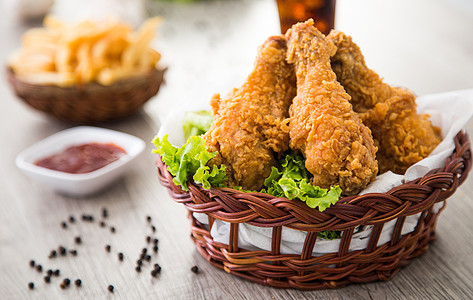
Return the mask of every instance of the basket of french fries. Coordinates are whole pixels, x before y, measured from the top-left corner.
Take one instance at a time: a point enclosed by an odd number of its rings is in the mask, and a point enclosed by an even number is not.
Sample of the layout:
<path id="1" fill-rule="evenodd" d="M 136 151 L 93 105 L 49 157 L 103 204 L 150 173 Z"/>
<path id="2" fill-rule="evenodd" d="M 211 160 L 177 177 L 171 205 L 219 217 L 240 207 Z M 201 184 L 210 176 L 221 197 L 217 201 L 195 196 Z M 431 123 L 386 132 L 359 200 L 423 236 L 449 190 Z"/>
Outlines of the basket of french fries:
<path id="1" fill-rule="evenodd" d="M 73 24 L 63 22 L 49 15 L 44 21 L 44 27 L 31 29 L 23 35 L 21 48 L 12 53 L 7 64 L 7 75 L 14 92 L 30 106 L 60 120 L 82 123 L 93 123 L 123 118 L 134 113 L 158 92 L 166 69 L 157 65 L 162 55 L 150 46 L 160 19 L 154 18 L 145 21 L 139 29 L 135 31 L 127 24 L 112 19 L 97 21 L 88 20 Z"/>
<path id="2" fill-rule="evenodd" d="M 253 71 L 242 85 L 223 98 L 216 94 L 210 101 L 211 112 L 199 110 L 171 115 L 165 122 L 154 140 L 159 180 L 168 190 L 173 199 L 187 208 L 191 222 L 191 236 L 198 250 L 209 263 L 234 275 L 262 284 L 280 288 L 315 289 L 338 288 L 349 284 L 391 279 L 400 269 L 414 258 L 424 254 L 435 237 L 436 221 L 447 200 L 465 180 L 471 168 L 471 145 L 467 134 L 461 130 L 473 113 L 472 91 L 417 98 L 409 90 L 388 85 L 373 71 L 367 67 L 359 47 L 345 33 L 334 31 L 324 37 L 310 21 L 294 25 L 285 35 L 271 37 L 259 48 Z"/>

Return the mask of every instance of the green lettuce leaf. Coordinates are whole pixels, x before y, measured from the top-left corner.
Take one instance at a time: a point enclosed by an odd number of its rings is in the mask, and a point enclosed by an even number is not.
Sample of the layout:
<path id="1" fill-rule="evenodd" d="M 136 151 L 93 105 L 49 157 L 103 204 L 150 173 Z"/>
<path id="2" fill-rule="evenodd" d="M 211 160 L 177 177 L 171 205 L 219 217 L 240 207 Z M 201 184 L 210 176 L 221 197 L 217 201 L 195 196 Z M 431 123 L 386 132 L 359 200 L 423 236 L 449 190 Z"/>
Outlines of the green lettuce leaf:
<path id="1" fill-rule="evenodd" d="M 204 188 L 208 189 L 212 186 L 221 187 L 226 179 L 225 165 L 219 167 L 215 166 L 211 167 L 207 166 L 207 162 L 217 155 L 217 151 L 212 153 L 207 150 L 204 139 L 200 136 L 193 136 L 189 137 L 186 143 L 182 147 L 178 148 L 172 145 L 168 140 L 168 135 L 165 135 L 162 140 L 158 137 L 153 138 L 153 142 L 156 148 L 153 152 L 160 154 L 163 161 L 168 167 L 169 172 L 174 176 L 173 181 L 176 185 L 180 185 L 184 190 L 188 190 L 187 182 L 190 177 L 197 183 L 202 184 Z"/>
<path id="2" fill-rule="evenodd" d="M 298 199 L 305 202 L 310 208 L 317 208 L 322 212 L 331 205 L 335 204 L 339 199 L 341 194 L 341 190 L 339 186 L 333 186 L 329 189 L 324 189 L 317 186 L 313 186 L 310 182 L 310 174 L 305 167 L 305 162 L 302 156 L 292 152 L 287 155 L 280 163 L 280 168 L 273 167 L 270 174 L 264 181 L 265 188 L 261 191 L 278 197 L 285 197 L 289 199 Z M 318 237 L 331 240 L 341 238 L 340 231 L 324 231 L 318 233 Z"/>
<path id="3" fill-rule="evenodd" d="M 184 135 L 186 139 L 192 136 L 196 136 L 204 134 L 210 127 L 213 121 L 213 114 L 209 111 L 197 111 L 193 112 L 186 112 L 184 116 L 183 123 L 183 129 Z"/>
<path id="4" fill-rule="evenodd" d="M 321 231 L 323 232 L 319 232 L 318 235 L 319 238 L 326 239 L 330 240 L 337 239 L 341 238 L 341 231 Z"/>
<path id="5" fill-rule="evenodd" d="M 333 186 L 329 189 L 324 189 L 317 186 L 313 186 L 310 182 L 310 174 L 305 167 L 304 159 L 301 155 L 291 152 L 283 158 L 280 164 L 280 168 L 273 167 L 269 176 L 264 181 L 265 188 L 261 191 L 278 197 L 285 197 L 289 199 L 298 199 L 305 202 L 310 208 L 317 208 L 322 212 L 331 205 L 335 204 L 341 196 L 341 190 L 339 186 Z"/>

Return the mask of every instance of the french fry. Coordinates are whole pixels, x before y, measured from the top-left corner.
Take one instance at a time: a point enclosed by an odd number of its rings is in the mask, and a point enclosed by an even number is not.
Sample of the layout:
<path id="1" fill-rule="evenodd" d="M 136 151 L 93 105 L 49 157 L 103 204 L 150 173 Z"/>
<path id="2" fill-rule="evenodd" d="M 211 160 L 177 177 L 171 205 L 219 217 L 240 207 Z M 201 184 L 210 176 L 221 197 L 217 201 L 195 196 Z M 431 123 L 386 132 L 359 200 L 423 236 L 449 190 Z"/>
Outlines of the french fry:
<path id="1" fill-rule="evenodd" d="M 68 86 L 95 81 L 107 85 L 124 78 L 139 75 L 155 67 L 161 56 L 156 50 L 150 48 L 150 44 L 154 37 L 156 29 L 161 21 L 158 17 L 147 20 L 135 33 L 127 24 L 109 19 L 101 22 L 95 22 L 87 20 L 76 24 L 68 24 L 48 15 L 44 21 L 44 27 L 32 29 L 25 33 L 22 39 L 22 48 L 10 57 L 9 64 L 18 76 L 36 83 L 55 84 L 61 86 Z"/>
<path id="2" fill-rule="evenodd" d="M 154 36 L 154 32 L 161 20 L 160 18 L 156 17 L 146 21 L 141 27 L 136 34 L 132 36 L 132 42 L 128 48 L 124 51 L 122 59 L 122 64 L 125 71 L 132 71 L 135 66 L 138 65 L 138 61 L 141 56 L 146 56 L 147 53 L 142 53 L 149 48 L 149 45 L 152 40 Z"/>
<path id="3" fill-rule="evenodd" d="M 66 24 L 62 22 L 58 19 L 53 16 L 49 15 L 44 18 L 43 23 L 44 27 L 47 28 L 54 30 L 58 32 L 62 31 L 62 29 L 66 27 Z"/>

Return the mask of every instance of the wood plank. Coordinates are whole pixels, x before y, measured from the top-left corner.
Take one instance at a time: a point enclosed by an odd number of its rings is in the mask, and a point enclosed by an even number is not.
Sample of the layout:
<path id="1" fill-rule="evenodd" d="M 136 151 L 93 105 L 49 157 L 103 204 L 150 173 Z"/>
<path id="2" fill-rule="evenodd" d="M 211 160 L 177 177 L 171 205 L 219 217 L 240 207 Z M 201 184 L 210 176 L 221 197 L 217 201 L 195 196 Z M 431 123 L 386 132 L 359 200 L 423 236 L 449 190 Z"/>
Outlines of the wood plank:
<path id="1" fill-rule="evenodd" d="M 160 120 L 195 91 L 196 100 L 208 98 L 211 92 L 222 92 L 225 87 L 237 86 L 251 67 L 257 47 L 267 36 L 277 33 L 278 27 L 274 0 L 241 0 L 237 1 L 213 1 L 176 5 L 168 2 L 156 3 L 153 12 L 165 15 L 166 20 L 157 43 L 169 68 L 164 86 L 157 97 L 146 105 L 144 112 L 122 122 L 108 123 L 102 126 L 136 135 L 147 142 L 146 149 L 127 174 L 103 192 L 90 198 L 76 199 L 57 194 L 41 184 L 26 177 L 14 164 L 15 156 L 30 144 L 72 125 L 51 120 L 28 108 L 13 96 L 6 82 L 5 74 L 0 74 L 0 163 L 0 296 L 5 299 L 41 298 L 46 299 L 66 298 L 79 299 L 113 298 L 106 286 L 114 284 L 114 298 L 123 299 L 413 299 L 473 299 L 473 217 L 473 180 L 471 176 L 449 201 L 447 207 L 439 218 L 437 229 L 438 238 L 427 253 L 399 272 L 391 281 L 354 285 L 337 290 L 307 291 L 271 288 L 240 279 L 210 265 L 198 253 L 189 237 L 190 227 L 184 206 L 174 203 L 157 179 L 151 142 L 160 125 Z M 371 67 L 385 76 L 388 82 L 408 86 L 420 94 L 425 94 L 472 87 L 473 59 L 471 55 L 473 19 L 468 12 L 444 0 L 430 1 L 358 1 L 338 0 L 337 26 L 353 36 L 363 49 Z M 19 44 L 21 35 L 30 25 L 15 23 L 2 15 L 0 22 L 2 34 L 0 57 L 2 62 Z M 146 243 L 147 235 L 159 239 L 159 249 L 149 262 L 145 262 L 140 273 L 135 272 L 136 262 L 144 246 L 152 253 L 152 245 Z M 49 252 L 61 246 L 79 251 L 77 256 L 68 255 L 49 259 Z M 49 268 L 61 270 L 61 275 L 47 284 L 43 281 L 44 273 Z M 58 285 L 65 278 L 82 280 L 82 287 L 71 286 L 64 290 Z M 153 263 L 159 263 L 163 270 L 156 279 L 150 275 Z M 39 273 L 28 265 L 30 258 L 43 265 L 43 272 Z M 106 227 L 100 226 L 102 208 L 107 208 L 110 216 L 104 220 Z M 81 221 L 81 214 L 93 214 L 94 223 Z M 76 221 L 65 229 L 60 225 L 72 215 Z M 153 234 L 146 218 L 149 214 L 157 231 Z M 26 285 L 32 280 L 36 288 L 31 292 Z M 189 270 L 196 264 L 201 272 L 195 274 Z M 465 127 L 472 136 L 473 120 Z M 81 236 L 82 244 L 73 243 L 76 236 Z M 124 262 L 118 260 L 118 252 L 124 253 Z M 107 244 L 112 245 L 110 254 L 104 249 Z M 115 226 L 116 233 L 110 233 L 110 226 Z"/>

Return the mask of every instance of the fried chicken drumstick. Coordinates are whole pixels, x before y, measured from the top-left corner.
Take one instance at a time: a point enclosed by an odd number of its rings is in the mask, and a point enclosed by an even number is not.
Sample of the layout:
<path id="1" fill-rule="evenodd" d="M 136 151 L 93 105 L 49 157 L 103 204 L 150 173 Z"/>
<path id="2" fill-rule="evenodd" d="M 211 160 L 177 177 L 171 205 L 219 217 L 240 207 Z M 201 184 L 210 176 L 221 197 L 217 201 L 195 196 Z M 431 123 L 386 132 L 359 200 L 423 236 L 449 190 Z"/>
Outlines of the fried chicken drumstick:
<path id="1" fill-rule="evenodd" d="M 286 39 L 282 36 L 275 36 L 270 38 L 259 48 L 253 72 L 248 77 L 246 81 L 239 89 L 235 89 L 227 98 L 221 99 L 219 95 L 214 96 L 211 103 L 215 119 L 210 129 L 205 135 L 206 144 L 211 152 L 219 151 L 219 155 L 211 160 L 210 164 L 225 164 L 231 186 L 239 186 L 247 190 L 259 190 L 263 187 L 264 179 L 269 176 L 272 166 L 276 166 L 278 154 L 282 154 L 289 147 L 288 110 L 296 91 L 294 69 L 285 61 L 287 48 Z"/>
<path id="2" fill-rule="evenodd" d="M 326 38 L 329 42 L 333 42 L 338 49 L 331 61 L 332 69 L 336 73 L 337 79 L 352 98 L 351 102 L 355 111 L 359 114 L 364 124 L 370 128 L 378 148 L 377 156 L 380 174 L 390 170 L 396 173 L 404 174 L 408 167 L 428 156 L 441 140 L 439 129 L 432 126 L 427 115 L 421 115 L 417 114 L 414 94 L 408 90 L 391 86 L 383 82 L 379 75 L 367 67 L 360 49 L 350 37 L 341 32 L 332 31 Z"/>
<path id="3" fill-rule="evenodd" d="M 312 184 L 325 188 L 338 184 L 346 196 L 356 194 L 366 187 L 368 183 L 375 179 L 378 169 L 376 151 L 370 129 L 364 125 L 359 117 L 353 110 L 349 101 L 350 97 L 337 80 L 330 64 L 330 57 L 335 53 L 336 49 L 332 43 L 325 40 L 325 36 L 318 31 L 313 25 L 313 20 L 294 25 L 286 34 L 288 45 L 287 60 L 295 65 L 297 81 L 297 94 L 290 108 L 290 147 L 303 153 L 306 159 L 306 168 L 314 175 Z"/>

